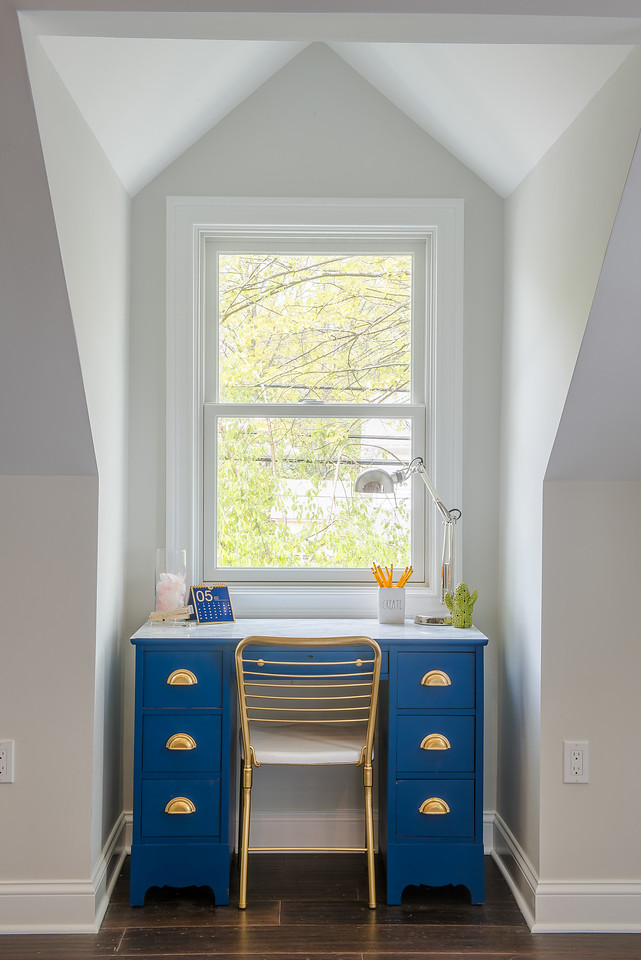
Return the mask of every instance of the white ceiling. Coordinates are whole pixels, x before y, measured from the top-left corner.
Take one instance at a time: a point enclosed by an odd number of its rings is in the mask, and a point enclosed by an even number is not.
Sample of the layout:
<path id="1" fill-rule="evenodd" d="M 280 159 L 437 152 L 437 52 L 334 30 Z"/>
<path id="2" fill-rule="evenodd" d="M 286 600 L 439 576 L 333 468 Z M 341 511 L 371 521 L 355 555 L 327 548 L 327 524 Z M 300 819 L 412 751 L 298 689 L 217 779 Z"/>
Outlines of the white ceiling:
<path id="1" fill-rule="evenodd" d="M 626 58 L 632 47 L 605 45 L 455 44 L 421 44 L 343 43 L 331 45 L 345 60 L 386 97 L 503 196 L 507 196 L 531 170 Z"/>
<path id="2" fill-rule="evenodd" d="M 42 37 L 45 50 L 125 187 L 133 196 L 308 44 L 290 41 L 232 41 L 147 38 L 63 37 Z"/>
<path id="3" fill-rule="evenodd" d="M 625 59 L 633 46 L 616 43 L 456 43 L 355 41 L 351 39 L 327 42 L 349 65 L 502 196 L 507 196 L 524 178 Z M 134 194 L 308 45 L 308 40 L 51 35 L 40 37 L 43 47 L 127 190 Z"/>

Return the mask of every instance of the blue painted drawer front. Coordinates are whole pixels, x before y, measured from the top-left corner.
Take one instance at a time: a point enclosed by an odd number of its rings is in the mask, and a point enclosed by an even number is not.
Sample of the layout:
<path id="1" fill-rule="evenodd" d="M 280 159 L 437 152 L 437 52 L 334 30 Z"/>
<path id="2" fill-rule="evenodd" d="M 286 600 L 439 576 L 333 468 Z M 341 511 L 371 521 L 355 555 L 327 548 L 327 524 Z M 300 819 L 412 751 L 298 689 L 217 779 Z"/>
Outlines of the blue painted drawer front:
<path id="1" fill-rule="evenodd" d="M 176 838 L 215 836 L 220 835 L 220 779 L 173 779 L 171 780 L 142 780 L 142 804 L 141 831 L 143 837 Z M 192 801 L 195 807 L 195 812 L 186 814 L 172 814 L 165 812 L 166 805 L 175 797 L 185 797 Z"/>
<path id="2" fill-rule="evenodd" d="M 470 838 L 474 836 L 474 780 L 402 780 L 397 782 L 396 825 L 396 837 L 455 838 Z M 418 812 L 425 799 L 436 797 L 445 801 L 451 810 L 448 814 L 425 814 Z"/>
<path id="3" fill-rule="evenodd" d="M 474 738 L 475 718 L 471 716 L 443 715 L 445 716 L 422 715 L 418 716 L 400 716 L 397 722 L 396 771 L 423 773 L 440 772 L 474 772 L 475 744 Z M 421 749 L 421 742 L 430 734 L 436 734 L 446 738 L 450 745 L 449 749 Z"/>
<path id="4" fill-rule="evenodd" d="M 143 736 L 142 767 L 144 772 L 165 772 L 182 773 L 216 771 L 220 771 L 221 745 L 221 715 L 203 714 L 171 714 L 155 713 L 143 716 Z M 189 735 L 196 744 L 195 748 L 178 750 L 167 748 L 167 742 L 172 736 L 180 733 Z"/>
<path id="5" fill-rule="evenodd" d="M 145 653 L 143 689 L 143 706 L 147 708 L 151 707 L 180 709 L 191 708 L 220 707 L 222 700 L 222 656 L 219 651 L 205 652 L 185 651 L 184 653 L 151 651 Z M 196 677 L 197 683 L 185 685 L 172 685 L 167 682 L 172 673 L 177 670 L 188 670 Z"/>
<path id="6" fill-rule="evenodd" d="M 459 652 L 454 653 L 442 652 L 399 652 L 398 657 L 398 708 L 429 709 L 473 708 L 475 704 L 475 653 Z M 421 680 L 432 671 L 443 671 L 452 682 L 448 685 L 423 685 Z"/>

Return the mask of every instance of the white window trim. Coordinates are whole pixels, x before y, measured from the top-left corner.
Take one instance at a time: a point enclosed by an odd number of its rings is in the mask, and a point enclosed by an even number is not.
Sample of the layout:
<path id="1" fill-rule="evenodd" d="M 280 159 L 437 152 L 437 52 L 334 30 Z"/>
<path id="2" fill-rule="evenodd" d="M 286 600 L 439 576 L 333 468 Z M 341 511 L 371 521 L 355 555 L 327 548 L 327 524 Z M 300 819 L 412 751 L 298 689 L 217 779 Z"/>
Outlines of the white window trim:
<path id="1" fill-rule="evenodd" d="M 462 508 L 463 201 L 455 199 L 355 200 L 167 197 L 166 458 L 166 546 L 187 548 L 191 582 L 199 582 L 202 576 L 202 456 L 204 373 L 201 345 L 201 251 L 203 234 L 218 230 L 227 234 L 252 232 L 257 235 L 285 227 L 308 236 L 364 233 L 397 238 L 421 238 L 431 233 L 435 238 L 434 275 L 431 279 L 435 309 L 427 346 L 431 364 L 427 410 L 429 446 L 425 453 L 427 469 L 446 506 Z M 254 583 L 233 586 L 235 616 L 327 616 L 330 609 L 335 616 L 376 616 L 377 598 L 373 585 L 260 584 Z M 442 526 L 432 513 L 428 551 L 431 587 L 407 587 L 407 614 L 442 612 L 438 587 Z M 461 577 L 462 520 L 456 527 L 457 576 Z"/>

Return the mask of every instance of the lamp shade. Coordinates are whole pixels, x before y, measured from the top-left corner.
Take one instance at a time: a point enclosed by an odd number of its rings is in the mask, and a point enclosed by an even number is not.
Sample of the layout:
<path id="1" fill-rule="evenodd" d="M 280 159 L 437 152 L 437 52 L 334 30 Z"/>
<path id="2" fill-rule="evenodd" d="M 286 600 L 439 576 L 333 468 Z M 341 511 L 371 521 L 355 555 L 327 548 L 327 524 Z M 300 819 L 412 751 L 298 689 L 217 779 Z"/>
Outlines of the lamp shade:
<path id="1" fill-rule="evenodd" d="M 354 489 L 356 493 L 368 493 L 373 494 L 392 493 L 394 489 L 394 482 L 392 476 L 386 471 L 380 468 L 371 468 L 363 471 L 356 477 Z"/>

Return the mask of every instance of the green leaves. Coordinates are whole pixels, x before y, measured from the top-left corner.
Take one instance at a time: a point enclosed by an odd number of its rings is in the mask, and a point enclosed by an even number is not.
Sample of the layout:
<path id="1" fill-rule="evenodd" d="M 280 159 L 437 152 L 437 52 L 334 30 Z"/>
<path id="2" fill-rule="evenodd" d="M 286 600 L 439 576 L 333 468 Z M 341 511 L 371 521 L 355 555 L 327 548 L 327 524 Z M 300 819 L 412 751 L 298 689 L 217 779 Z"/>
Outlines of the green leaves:
<path id="1" fill-rule="evenodd" d="M 369 497 L 352 493 L 357 474 L 372 461 L 372 449 L 393 469 L 397 462 L 365 437 L 369 422 L 342 419 L 258 418 L 224 418 L 219 421 L 218 456 L 218 565 L 240 567 L 369 567 L 373 559 L 386 564 L 405 565 L 410 562 L 410 508 L 409 489 L 399 488 L 398 495 Z M 388 424 L 402 440 L 409 450 L 409 437 L 406 422 L 399 420 Z"/>
<path id="2" fill-rule="evenodd" d="M 411 257 L 395 255 L 322 255 L 228 254 L 219 256 L 219 310 L 220 400 L 224 402 L 298 402 L 305 399 L 349 403 L 407 402 L 410 370 Z"/>
<path id="3" fill-rule="evenodd" d="M 353 496 L 354 478 L 367 464 L 389 462 L 391 470 L 411 455 L 411 428 L 408 419 L 377 416 L 376 404 L 393 403 L 400 408 L 409 401 L 412 259 L 411 255 L 272 253 L 219 254 L 218 261 L 218 292 L 219 402 L 256 405 L 256 416 L 227 417 L 218 420 L 217 461 L 217 565 L 237 567 L 369 567 L 372 561 L 401 566 L 410 564 L 410 487 L 388 497 Z M 301 403 L 362 405 L 363 417 L 348 417 L 333 408 L 326 417 L 306 417 Z M 271 415 L 269 404 L 292 404 L 292 416 Z"/>

